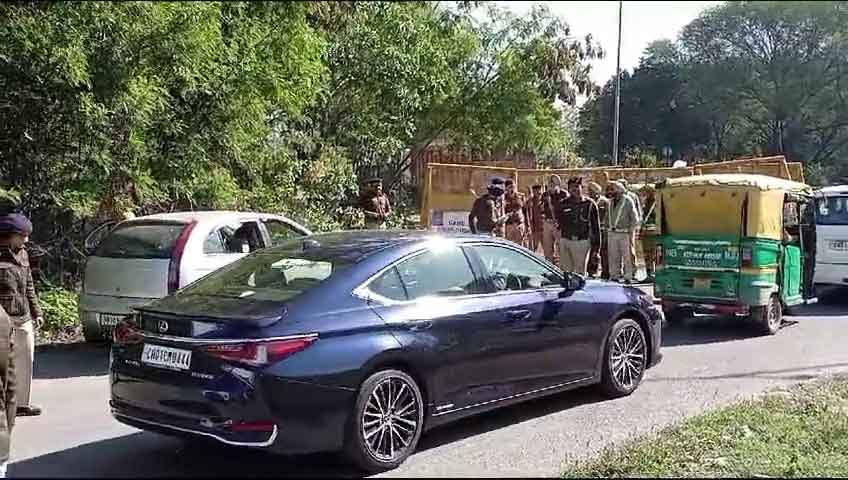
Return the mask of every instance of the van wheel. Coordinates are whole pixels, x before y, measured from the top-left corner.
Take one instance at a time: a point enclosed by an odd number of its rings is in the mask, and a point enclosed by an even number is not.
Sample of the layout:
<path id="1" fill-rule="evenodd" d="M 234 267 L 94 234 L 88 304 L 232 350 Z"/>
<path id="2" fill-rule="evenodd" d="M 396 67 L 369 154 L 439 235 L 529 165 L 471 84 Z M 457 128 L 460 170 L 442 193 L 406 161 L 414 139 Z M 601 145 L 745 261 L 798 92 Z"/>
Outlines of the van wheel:
<path id="1" fill-rule="evenodd" d="M 767 305 L 754 307 L 751 310 L 750 318 L 755 324 L 758 330 L 761 335 L 773 335 L 777 333 L 782 325 L 783 317 L 781 302 L 776 293 L 770 297 Z"/>
<path id="2" fill-rule="evenodd" d="M 349 420 L 345 443 L 345 455 L 360 468 L 370 473 L 374 473 L 394 469 L 404 462 L 415 450 L 423 430 L 424 414 L 424 403 L 420 389 L 413 378 L 404 372 L 397 370 L 384 370 L 371 375 L 361 386 L 353 412 Z"/>
<path id="3" fill-rule="evenodd" d="M 648 351 L 646 338 L 640 325 L 633 320 L 624 318 L 617 321 L 612 328 L 605 346 L 602 370 L 601 389 L 607 396 L 614 398 L 630 395 L 639 386 L 646 370 L 648 359 Z"/>

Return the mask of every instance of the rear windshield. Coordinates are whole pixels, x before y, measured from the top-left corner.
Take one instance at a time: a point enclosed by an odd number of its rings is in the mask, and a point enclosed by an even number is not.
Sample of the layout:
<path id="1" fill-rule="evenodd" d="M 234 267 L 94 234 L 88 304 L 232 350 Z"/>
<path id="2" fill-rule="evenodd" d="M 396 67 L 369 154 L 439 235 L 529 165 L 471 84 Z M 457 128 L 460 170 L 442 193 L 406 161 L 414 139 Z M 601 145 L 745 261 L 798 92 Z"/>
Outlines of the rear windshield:
<path id="1" fill-rule="evenodd" d="M 155 223 L 151 224 L 131 224 L 119 227 L 109 234 L 106 238 L 97 248 L 93 256 L 99 257 L 122 258 L 157 259 L 169 259 L 177 239 L 186 225 L 173 223 Z"/>
<path id="2" fill-rule="evenodd" d="M 316 251 L 303 251 L 301 241 L 294 240 L 284 244 L 287 248 L 276 248 L 259 252 L 244 258 L 205 277 L 181 291 L 179 295 L 191 295 L 251 299 L 265 301 L 286 301 L 317 286 L 343 271 L 351 265 L 350 261 L 330 252 Z"/>
<path id="3" fill-rule="evenodd" d="M 816 199 L 816 223 L 822 225 L 848 225 L 848 196 L 835 196 Z"/>

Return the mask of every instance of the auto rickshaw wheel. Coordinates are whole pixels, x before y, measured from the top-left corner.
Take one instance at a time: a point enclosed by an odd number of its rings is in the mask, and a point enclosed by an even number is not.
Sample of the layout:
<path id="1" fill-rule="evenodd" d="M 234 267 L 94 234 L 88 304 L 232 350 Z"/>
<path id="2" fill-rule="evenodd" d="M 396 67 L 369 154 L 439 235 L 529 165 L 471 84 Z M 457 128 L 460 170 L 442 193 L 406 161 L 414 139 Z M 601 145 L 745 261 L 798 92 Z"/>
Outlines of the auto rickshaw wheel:
<path id="1" fill-rule="evenodd" d="M 777 294 L 773 294 L 769 299 L 768 305 L 762 306 L 752 307 L 750 317 L 755 324 L 762 335 L 775 335 L 779 330 L 783 321 L 783 314 L 781 302 Z"/>

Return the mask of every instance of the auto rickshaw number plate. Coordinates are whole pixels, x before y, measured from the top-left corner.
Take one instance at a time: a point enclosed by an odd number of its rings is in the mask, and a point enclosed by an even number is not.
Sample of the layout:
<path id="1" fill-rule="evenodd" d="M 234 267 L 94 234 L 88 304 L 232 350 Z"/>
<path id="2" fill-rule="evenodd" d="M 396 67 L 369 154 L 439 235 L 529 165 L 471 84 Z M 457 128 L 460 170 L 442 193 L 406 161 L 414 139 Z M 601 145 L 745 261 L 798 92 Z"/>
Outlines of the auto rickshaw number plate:
<path id="1" fill-rule="evenodd" d="M 844 240 L 836 240 L 834 241 L 830 241 L 829 244 L 831 250 L 835 250 L 842 251 L 848 250 L 848 241 Z"/>
<path id="2" fill-rule="evenodd" d="M 700 290 L 709 289 L 711 285 L 711 278 L 697 277 L 694 280 L 693 285 L 695 289 Z"/>

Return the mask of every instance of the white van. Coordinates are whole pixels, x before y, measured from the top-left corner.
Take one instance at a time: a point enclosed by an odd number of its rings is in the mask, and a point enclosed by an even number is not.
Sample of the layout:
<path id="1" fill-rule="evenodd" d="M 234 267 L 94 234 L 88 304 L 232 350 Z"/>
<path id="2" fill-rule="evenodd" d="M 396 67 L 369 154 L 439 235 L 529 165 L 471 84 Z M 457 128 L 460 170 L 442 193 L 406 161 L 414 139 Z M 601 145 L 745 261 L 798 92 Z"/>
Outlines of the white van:
<path id="1" fill-rule="evenodd" d="M 114 224 L 101 226 L 90 234 L 85 247 L 91 252 L 86 263 L 79 309 L 84 336 L 87 341 L 101 341 L 109 338 L 113 327 L 123 317 L 133 312 L 132 308 L 166 296 L 213 271 L 233 262 L 258 249 L 276 245 L 292 238 L 312 234 L 308 229 L 283 216 L 257 213 L 216 211 L 198 211 L 144 216 Z M 101 242 L 95 242 L 98 236 L 105 236 Z"/>
<path id="2" fill-rule="evenodd" d="M 848 185 L 841 185 L 822 188 L 815 192 L 816 200 L 816 261 L 814 283 L 824 285 L 848 285 Z"/>

